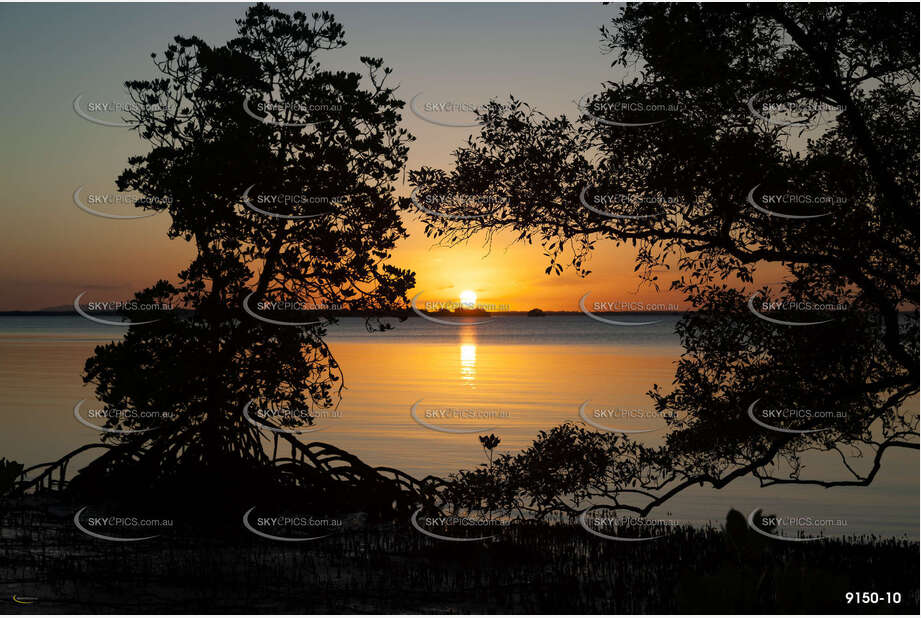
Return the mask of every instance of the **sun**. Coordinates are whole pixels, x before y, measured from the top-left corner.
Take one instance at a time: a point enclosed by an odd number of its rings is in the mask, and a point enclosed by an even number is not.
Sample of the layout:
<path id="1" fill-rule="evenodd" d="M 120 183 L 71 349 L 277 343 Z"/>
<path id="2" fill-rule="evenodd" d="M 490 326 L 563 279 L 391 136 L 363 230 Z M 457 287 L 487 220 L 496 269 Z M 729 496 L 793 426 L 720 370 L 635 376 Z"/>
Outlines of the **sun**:
<path id="1" fill-rule="evenodd" d="M 477 296 L 474 291 L 469 290 L 465 290 L 460 293 L 460 301 L 462 308 L 469 309 L 475 308 L 477 300 Z"/>

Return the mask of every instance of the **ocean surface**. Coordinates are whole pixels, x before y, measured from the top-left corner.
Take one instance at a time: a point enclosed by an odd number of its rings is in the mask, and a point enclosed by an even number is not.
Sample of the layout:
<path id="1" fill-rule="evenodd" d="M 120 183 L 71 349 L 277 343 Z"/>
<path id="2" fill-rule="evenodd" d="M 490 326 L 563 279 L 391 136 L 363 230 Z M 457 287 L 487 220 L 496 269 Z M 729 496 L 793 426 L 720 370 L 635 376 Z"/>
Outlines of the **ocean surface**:
<path id="1" fill-rule="evenodd" d="M 370 464 L 395 467 L 420 477 L 476 467 L 487 461 L 476 435 L 495 432 L 502 440 L 496 452 L 517 452 L 529 446 L 539 432 L 566 421 L 581 422 L 579 408 L 621 410 L 619 420 L 603 421 L 621 430 L 644 431 L 633 435 L 649 444 L 661 443 L 665 421 L 655 415 L 647 392 L 655 383 L 668 389 L 682 348 L 674 330 L 678 315 L 620 315 L 618 319 L 656 324 L 625 327 L 609 326 L 577 314 L 541 317 L 497 316 L 482 325 L 446 326 L 419 319 L 395 322 L 393 331 L 369 334 L 361 318 L 345 318 L 329 330 L 329 344 L 344 373 L 345 388 L 339 408 L 317 422 L 317 431 L 300 436 L 302 440 L 327 442 L 352 452 Z M 51 461 L 84 444 L 97 441 L 100 434 L 76 421 L 73 412 L 76 402 L 85 399 L 87 408 L 96 404 L 92 387 L 81 380 L 84 363 L 95 347 L 120 338 L 124 328 L 99 325 L 76 316 L 0 316 L 0 455 L 30 465 Z M 855 488 L 778 487 L 760 488 L 754 479 L 742 479 L 721 490 L 700 487 L 685 492 L 652 513 L 653 517 L 702 525 L 722 522 L 730 507 L 747 514 L 758 507 L 782 516 L 835 520 L 834 528 L 822 528 L 826 536 L 872 534 L 919 539 L 919 454 L 914 452 L 888 452 L 883 470 L 871 486 Z M 809 476 L 844 478 L 838 459 L 808 461 Z M 469 434 L 437 429 L 478 430 Z M 909 402 L 917 414 L 918 400 Z"/>

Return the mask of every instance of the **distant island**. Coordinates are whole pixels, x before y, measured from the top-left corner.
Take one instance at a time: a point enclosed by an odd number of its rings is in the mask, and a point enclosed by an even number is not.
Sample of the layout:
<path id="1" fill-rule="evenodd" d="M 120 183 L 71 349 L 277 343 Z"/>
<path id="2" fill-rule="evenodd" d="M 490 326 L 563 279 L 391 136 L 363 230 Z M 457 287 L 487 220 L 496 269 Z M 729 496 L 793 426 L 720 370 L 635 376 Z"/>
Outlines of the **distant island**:
<path id="1" fill-rule="evenodd" d="M 542 310 L 538 308 L 534 308 L 527 313 L 528 317 L 545 317 L 546 313 Z"/>
<path id="2" fill-rule="evenodd" d="M 457 308 L 452 311 L 444 308 L 437 311 L 431 312 L 425 312 L 427 315 L 438 316 L 469 317 L 491 317 L 490 313 L 481 308 Z"/>

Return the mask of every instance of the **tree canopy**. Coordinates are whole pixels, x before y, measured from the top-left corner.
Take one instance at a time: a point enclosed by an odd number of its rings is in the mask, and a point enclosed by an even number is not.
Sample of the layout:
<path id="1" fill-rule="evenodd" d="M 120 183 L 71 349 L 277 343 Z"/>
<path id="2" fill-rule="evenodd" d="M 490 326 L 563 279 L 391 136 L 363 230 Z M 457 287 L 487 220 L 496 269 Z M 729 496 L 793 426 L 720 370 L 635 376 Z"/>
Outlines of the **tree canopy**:
<path id="1" fill-rule="evenodd" d="M 549 117 L 516 98 L 492 102 L 480 112 L 481 130 L 455 151 L 452 170 L 424 167 L 409 174 L 416 191 L 433 207 L 423 216 L 428 234 L 447 246 L 505 231 L 544 248 L 551 276 L 569 267 L 589 276 L 592 252 L 602 242 L 636 247 L 636 272 L 650 286 L 680 291 L 692 308 L 676 327 L 684 349 L 671 387 L 653 384 L 649 392 L 658 410 L 670 412 L 669 432 L 663 446 L 652 447 L 620 434 L 599 432 L 569 423 L 541 433 L 531 448 L 517 455 L 501 455 L 487 468 L 459 473 L 454 499 L 545 516 L 552 512 L 574 513 L 589 499 L 645 513 L 686 488 L 702 484 L 718 487 L 750 474 L 769 484 L 864 485 L 874 480 L 887 449 L 917 449 L 918 413 L 903 406 L 918 390 L 918 7 L 905 4 L 628 4 L 600 33 L 613 67 L 627 77 L 606 82 L 600 93 L 580 98 L 578 117 Z M 831 416 L 803 415 L 766 429 L 748 411 L 764 407 L 831 412 Z M 827 456 L 840 464 L 841 476 L 816 478 L 805 471 L 804 457 Z M 503 196 L 501 200 L 459 202 L 437 197 L 457 194 Z M 759 277 L 768 268 L 780 269 L 785 279 L 773 287 Z"/>
<path id="2" fill-rule="evenodd" d="M 98 348 L 86 364 L 85 381 L 95 384 L 97 397 L 113 409 L 156 410 L 169 416 L 109 418 L 106 427 L 124 432 L 103 435 L 117 446 L 82 472 L 74 487 L 98 487 L 100 474 L 123 474 L 127 484 L 164 479 L 227 479 L 226 488 L 239 490 L 244 476 L 266 467 L 271 428 L 296 430 L 315 423 L 315 410 L 337 405 L 342 375 L 323 338 L 338 310 L 358 311 L 372 316 L 405 301 L 405 291 L 414 285 L 414 274 L 389 262 L 395 242 L 406 235 L 392 186 L 404 164 L 411 136 L 398 126 L 402 104 L 386 81 L 390 71 L 378 58 L 361 58 L 365 74 L 324 68 L 324 53 L 346 46 L 343 27 L 328 13 L 285 13 L 261 4 L 248 9 L 233 40 L 214 48 L 198 38 L 177 36 L 164 53 L 152 55 L 159 78 L 126 83 L 133 101 L 132 124 L 150 151 L 132 158 L 118 180 L 119 190 L 140 192 L 146 208 L 166 210 L 171 218 L 170 236 L 193 243 L 197 254 L 175 284 L 162 281 L 136 295 L 144 306 L 173 306 L 183 311 L 125 312 L 129 320 L 154 322 L 130 326 L 123 339 Z M 272 416 L 255 424 L 243 412 L 250 402 Z M 387 323 L 368 318 L 369 329 L 386 329 Z"/>

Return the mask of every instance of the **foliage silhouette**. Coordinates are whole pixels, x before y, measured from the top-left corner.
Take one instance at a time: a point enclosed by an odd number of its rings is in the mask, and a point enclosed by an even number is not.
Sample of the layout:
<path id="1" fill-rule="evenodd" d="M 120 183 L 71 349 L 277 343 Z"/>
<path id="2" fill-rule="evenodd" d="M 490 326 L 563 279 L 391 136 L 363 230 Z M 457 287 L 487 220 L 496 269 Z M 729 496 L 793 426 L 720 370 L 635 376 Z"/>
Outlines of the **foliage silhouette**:
<path id="1" fill-rule="evenodd" d="M 490 434 L 487 436 L 479 436 L 478 438 L 485 453 L 487 453 L 490 467 L 492 464 L 494 450 L 500 444 L 501 440 L 499 437 L 494 434 Z"/>
<path id="2" fill-rule="evenodd" d="M 575 514 L 590 500 L 644 514 L 690 486 L 707 484 L 719 488 L 749 474 L 765 485 L 796 483 L 823 487 L 870 484 L 890 449 L 918 449 L 918 414 L 904 405 L 918 390 L 918 7 L 905 5 L 681 4 L 628 4 L 602 33 L 604 46 L 626 78 L 605 83 L 602 93 L 580 99 L 580 117 L 547 117 L 516 98 L 488 104 L 479 114 L 483 127 L 455 152 L 451 171 L 424 167 L 409 174 L 419 196 L 444 216 L 422 215 L 428 235 L 449 246 L 482 234 L 489 244 L 498 231 L 512 232 L 519 242 L 540 243 L 548 259 L 547 274 L 560 274 L 566 266 L 589 276 L 589 259 L 599 241 L 635 247 L 636 272 L 648 286 L 681 292 L 692 308 L 676 327 L 684 348 L 671 390 L 653 384 L 650 393 L 659 412 L 670 411 L 667 443 L 655 448 L 616 433 L 597 433 L 569 423 L 541 433 L 531 447 L 518 455 L 499 457 L 488 470 L 461 471 L 453 498 L 475 502 L 478 488 L 502 487 L 507 509 L 541 517 L 554 513 Z M 834 415 L 796 418 L 774 430 L 759 425 L 746 413 L 756 402 L 760 408 L 829 411 Z M 841 477 L 812 478 L 805 474 L 805 459 L 818 456 L 841 463 Z M 438 202 L 438 195 L 505 195 L 489 204 Z M 785 302 L 764 321 L 748 307 L 756 298 L 761 309 Z M 785 280 L 774 287 L 754 284 L 779 271 Z M 779 196 L 786 204 L 766 209 L 764 195 Z M 777 320 L 824 322 L 810 327 L 781 324 Z M 803 311 L 804 303 L 827 306 L 823 311 Z"/>
<path id="3" fill-rule="evenodd" d="M 0 495 L 5 494 L 14 484 L 18 477 L 22 472 L 24 468 L 23 464 L 4 458 L 0 458 Z"/>
<path id="4" fill-rule="evenodd" d="M 146 154 L 132 157 L 117 183 L 120 190 L 140 192 L 147 208 L 170 212 L 170 236 L 194 244 L 196 256 L 174 284 L 163 281 L 135 295 L 145 305 L 178 307 L 185 311 L 124 312 L 131 320 L 156 319 L 153 323 L 130 327 L 122 340 L 99 347 L 86 363 L 84 381 L 94 383 L 97 397 L 113 409 L 157 410 L 165 418 L 110 418 L 105 427 L 129 432 L 102 435 L 114 448 L 82 470 L 70 486 L 75 493 L 110 493 L 112 485 L 147 496 L 155 488 L 201 501 L 250 500 L 276 487 L 310 487 L 314 501 L 330 499 L 330 482 L 345 478 L 352 485 L 386 480 L 353 457 L 327 446 L 319 458 L 334 457 L 345 467 L 334 473 L 315 462 L 313 469 L 303 466 L 315 456 L 288 433 L 313 425 L 317 409 L 336 406 L 343 386 L 341 372 L 323 338 L 338 308 L 374 316 L 406 302 L 405 291 L 414 285 L 414 273 L 388 263 L 395 242 L 406 235 L 398 213 L 406 206 L 393 196 L 393 184 L 404 164 L 411 136 L 398 126 L 402 104 L 386 81 L 389 71 L 378 58 L 361 58 L 366 74 L 326 69 L 321 63 L 324 52 L 345 47 L 344 29 L 329 13 L 285 13 L 259 3 L 237 21 L 238 37 L 216 48 L 198 38 L 178 36 L 163 54 L 153 56 L 160 78 L 126 83 L 136 107 L 131 113 L 132 126 L 151 147 Z M 291 459 L 277 460 L 280 437 L 291 443 Z M 264 412 L 256 423 L 242 412 L 248 403 Z M 368 330 L 389 329 L 388 322 L 368 317 Z"/>

